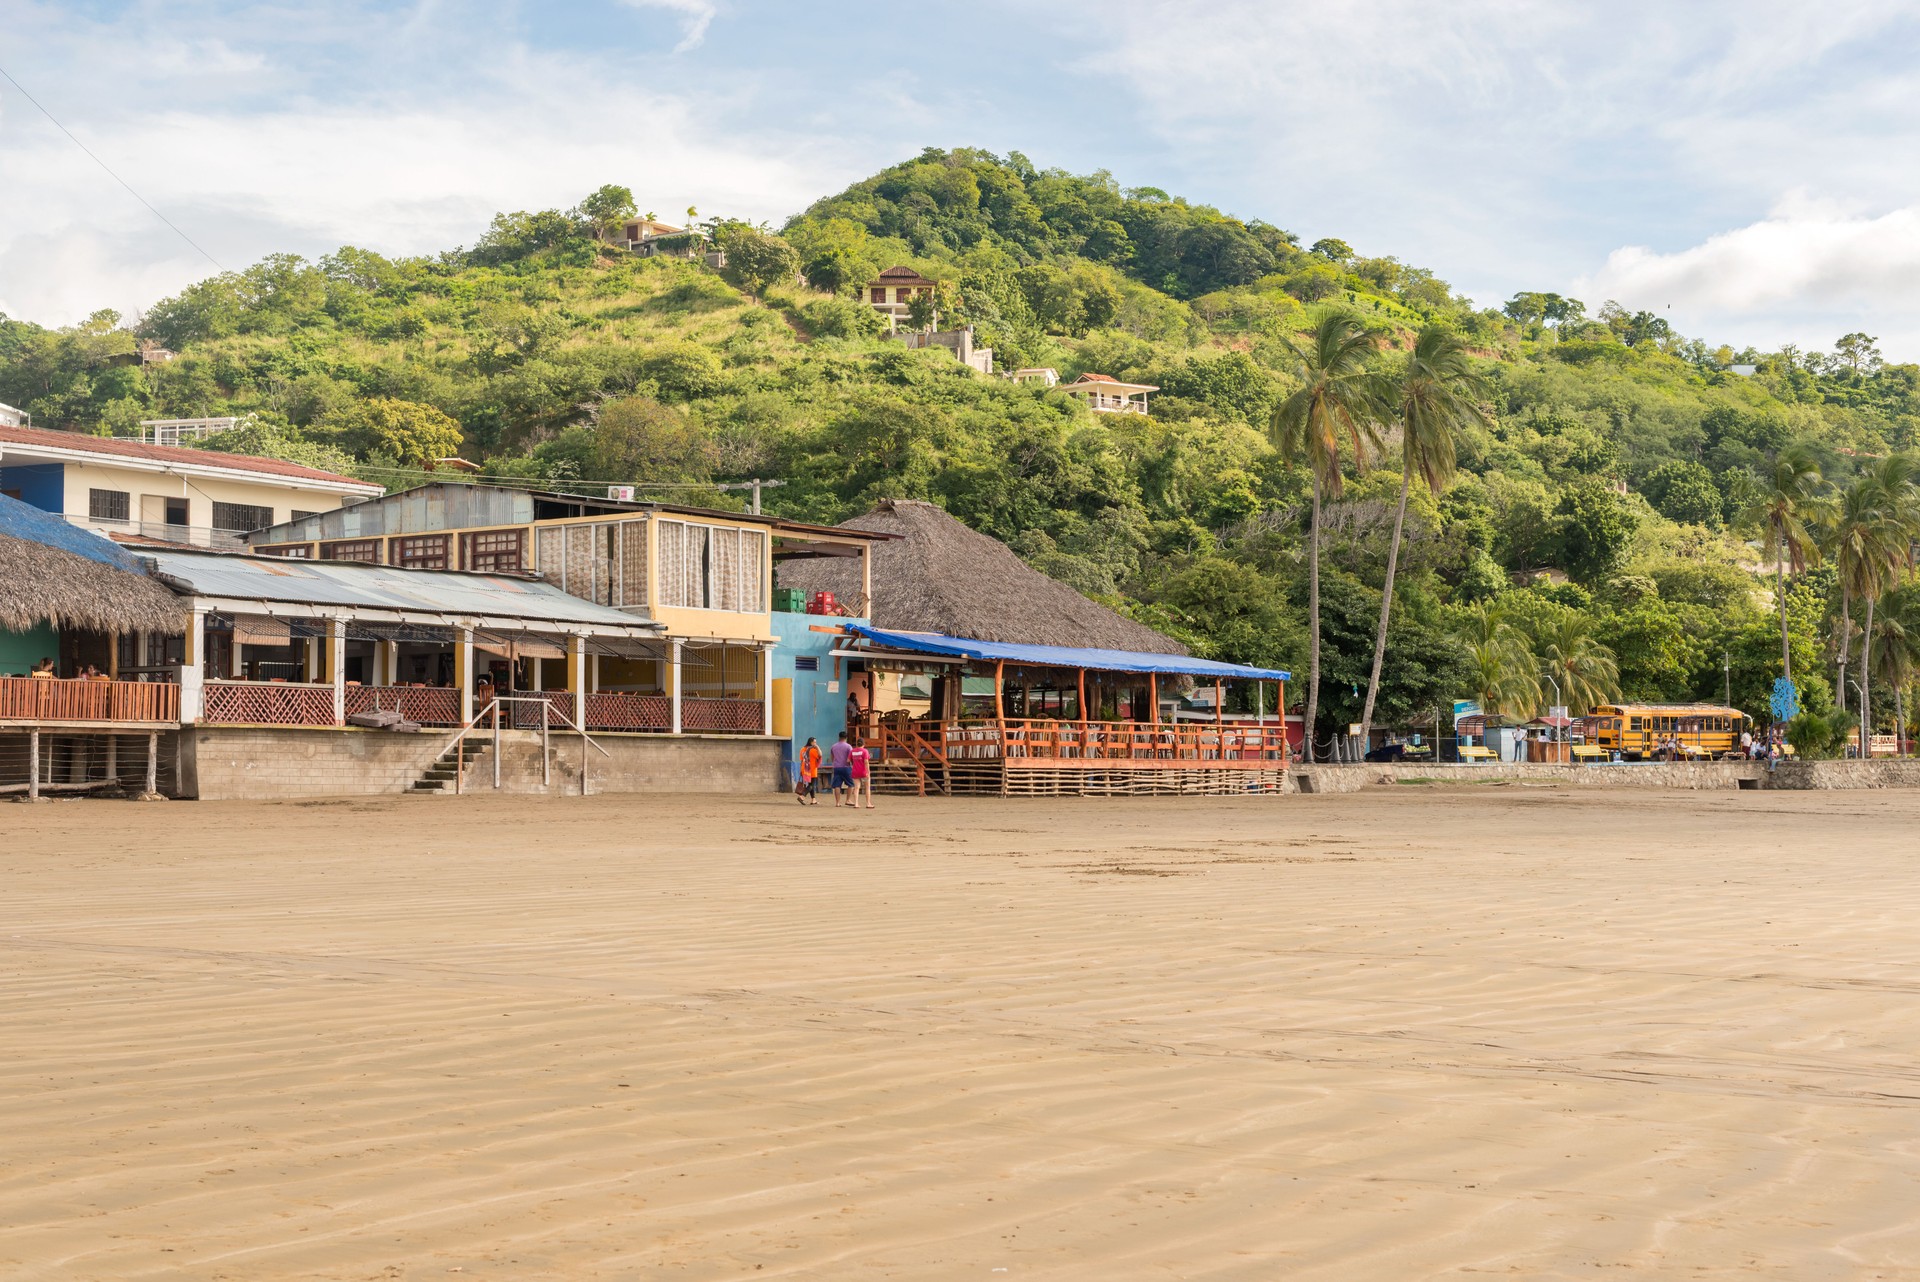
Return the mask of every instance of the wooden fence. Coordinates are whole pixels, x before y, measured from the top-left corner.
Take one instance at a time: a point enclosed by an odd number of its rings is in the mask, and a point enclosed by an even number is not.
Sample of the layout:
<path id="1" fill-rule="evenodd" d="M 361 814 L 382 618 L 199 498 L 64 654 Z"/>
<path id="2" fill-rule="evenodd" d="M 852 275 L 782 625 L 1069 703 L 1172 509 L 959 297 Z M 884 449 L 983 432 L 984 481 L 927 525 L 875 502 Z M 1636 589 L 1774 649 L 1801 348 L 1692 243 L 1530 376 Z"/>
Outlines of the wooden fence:
<path id="1" fill-rule="evenodd" d="M 166 723 L 179 724 L 179 686 L 162 682 L 0 677 L 0 721 Z"/>

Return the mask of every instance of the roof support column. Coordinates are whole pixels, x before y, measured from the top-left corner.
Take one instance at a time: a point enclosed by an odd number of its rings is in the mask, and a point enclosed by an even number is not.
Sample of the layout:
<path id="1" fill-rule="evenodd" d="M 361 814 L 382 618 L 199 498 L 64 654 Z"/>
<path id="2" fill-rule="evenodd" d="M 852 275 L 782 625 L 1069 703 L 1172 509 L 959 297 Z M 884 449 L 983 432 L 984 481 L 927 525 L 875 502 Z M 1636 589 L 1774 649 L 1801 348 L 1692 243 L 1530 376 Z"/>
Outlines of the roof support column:
<path id="1" fill-rule="evenodd" d="M 474 662 L 473 658 L 472 629 L 462 627 L 457 632 L 455 649 L 454 680 L 459 697 L 459 718 L 462 726 L 470 724 L 474 717 Z"/>
<path id="2" fill-rule="evenodd" d="M 572 694 L 570 714 L 578 727 L 584 730 L 586 717 L 587 671 L 587 657 L 585 649 L 585 638 L 579 634 L 568 637 L 567 656 L 568 691 Z"/>
<path id="3" fill-rule="evenodd" d="M 206 641 L 205 632 L 206 610 L 197 606 L 190 613 L 184 636 L 183 656 L 179 672 L 180 698 L 180 718 L 183 724 L 196 723 L 204 718 L 204 670 Z"/>
<path id="4" fill-rule="evenodd" d="M 773 713 L 773 692 L 774 646 L 770 643 L 759 648 L 758 672 L 762 695 L 762 734 L 769 737 L 774 736 Z"/>
<path id="5" fill-rule="evenodd" d="M 670 654 L 668 675 L 671 712 L 671 734 L 680 735 L 683 729 L 682 706 L 682 641 L 673 638 L 670 642 Z"/>
<path id="6" fill-rule="evenodd" d="M 1076 709 L 1079 721 L 1079 736 L 1080 740 L 1079 755 L 1083 758 L 1092 756 L 1088 737 L 1089 731 L 1086 703 L 1086 669 L 1082 666 L 1077 673 L 1077 704 Z"/>
<path id="7" fill-rule="evenodd" d="M 346 624 L 344 619 L 337 617 L 329 621 L 329 631 L 326 640 L 326 659 L 328 679 L 332 687 L 333 725 L 345 725 L 345 674 Z"/>

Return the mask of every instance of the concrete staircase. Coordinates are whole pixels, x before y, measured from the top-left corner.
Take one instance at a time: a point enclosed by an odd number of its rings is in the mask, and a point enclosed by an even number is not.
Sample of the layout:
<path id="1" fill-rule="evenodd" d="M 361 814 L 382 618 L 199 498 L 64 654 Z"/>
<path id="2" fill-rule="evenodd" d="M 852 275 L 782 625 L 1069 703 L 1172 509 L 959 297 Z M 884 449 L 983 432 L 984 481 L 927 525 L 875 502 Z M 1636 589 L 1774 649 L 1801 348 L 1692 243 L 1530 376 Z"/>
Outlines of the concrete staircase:
<path id="1" fill-rule="evenodd" d="M 489 743 L 476 738 L 462 738 L 455 746 L 450 748 L 434 761 L 412 785 L 410 792 L 414 794 L 441 794 L 455 792 L 457 776 L 464 770 L 468 770 L 491 749 Z"/>

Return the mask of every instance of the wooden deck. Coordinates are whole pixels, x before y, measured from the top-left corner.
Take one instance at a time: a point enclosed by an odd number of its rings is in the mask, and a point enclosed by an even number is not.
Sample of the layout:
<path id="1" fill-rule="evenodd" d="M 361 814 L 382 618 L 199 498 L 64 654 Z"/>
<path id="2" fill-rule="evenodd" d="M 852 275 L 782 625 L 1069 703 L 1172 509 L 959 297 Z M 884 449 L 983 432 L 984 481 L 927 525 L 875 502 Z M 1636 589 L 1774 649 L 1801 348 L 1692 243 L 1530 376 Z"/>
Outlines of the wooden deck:
<path id="1" fill-rule="evenodd" d="M 875 753 L 875 791 L 914 795 L 1228 795 L 1280 791 L 1284 785 L 1287 751 L 1282 729 L 1225 725 L 1001 719 L 970 721 L 879 720 L 864 733 Z"/>

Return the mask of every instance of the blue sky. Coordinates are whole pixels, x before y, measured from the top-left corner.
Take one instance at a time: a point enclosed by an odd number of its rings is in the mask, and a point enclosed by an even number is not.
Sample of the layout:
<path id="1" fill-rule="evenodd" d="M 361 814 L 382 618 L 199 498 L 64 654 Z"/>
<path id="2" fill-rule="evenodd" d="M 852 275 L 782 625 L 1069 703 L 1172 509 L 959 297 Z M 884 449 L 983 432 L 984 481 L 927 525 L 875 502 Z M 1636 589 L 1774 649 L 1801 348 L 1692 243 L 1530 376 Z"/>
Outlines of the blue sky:
<path id="1" fill-rule="evenodd" d="M 0 1 L 0 63 L 224 267 L 240 267 L 271 251 L 316 255 L 346 241 L 393 253 L 428 252 L 474 241 L 495 209 L 566 205 L 605 181 L 630 185 L 645 208 L 775 219 L 927 145 L 976 145 L 1081 172 L 1098 168 L 1291 229 L 1429 267 L 1483 303 L 1539 288 L 1662 311 L 1680 331 L 1717 341 L 1824 348 L 1854 328 L 1878 335 L 1889 358 L 1920 359 L 1920 10 L 1903 3 L 1479 3 L 1082 0 L 978 0 L 966 5 L 701 0 L 145 3 Z M 102 173 L 9 85 L 0 89 L 0 312 L 57 325 L 104 305 L 131 312 L 214 269 Z"/>

